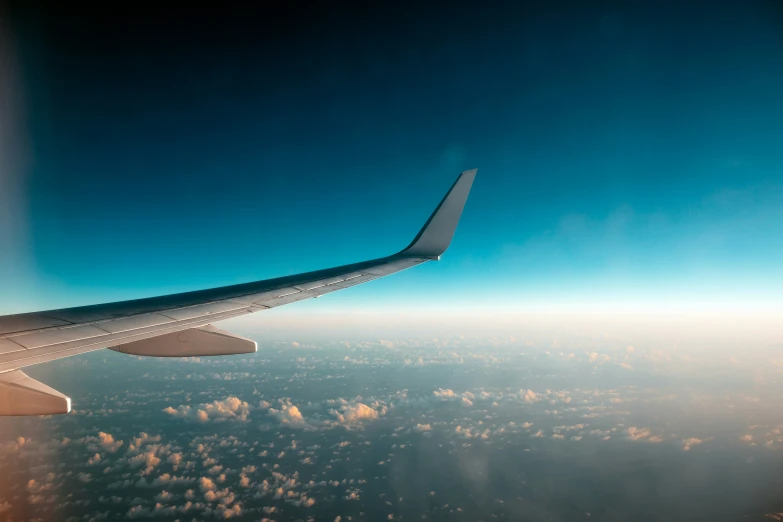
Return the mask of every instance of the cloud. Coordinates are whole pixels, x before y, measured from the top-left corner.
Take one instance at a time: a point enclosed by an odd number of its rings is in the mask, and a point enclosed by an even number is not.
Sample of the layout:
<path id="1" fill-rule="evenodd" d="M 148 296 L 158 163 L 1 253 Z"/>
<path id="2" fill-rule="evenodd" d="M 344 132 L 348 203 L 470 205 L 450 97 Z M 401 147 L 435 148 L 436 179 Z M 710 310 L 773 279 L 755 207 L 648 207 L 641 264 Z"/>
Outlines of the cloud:
<path id="1" fill-rule="evenodd" d="M 175 495 L 165 490 L 163 490 L 155 496 L 154 499 L 159 502 L 169 502 L 175 499 Z"/>
<path id="2" fill-rule="evenodd" d="M 130 444 L 128 448 L 128 453 L 134 453 L 140 451 L 140 448 L 145 445 L 160 442 L 161 438 L 160 436 L 151 436 L 145 432 L 141 432 L 139 436 L 132 439 Z"/>
<path id="3" fill-rule="evenodd" d="M 126 518 L 131 518 L 129 519 L 138 518 L 146 518 L 150 516 L 151 512 L 149 508 L 146 508 L 141 505 L 136 505 L 130 508 L 126 514 Z"/>
<path id="4" fill-rule="evenodd" d="M 381 413 L 370 407 L 362 403 L 357 403 L 353 405 L 344 405 L 341 412 L 334 410 L 331 411 L 335 416 L 338 422 L 345 425 L 353 425 L 365 421 L 378 419 L 379 415 L 385 413 L 385 407 L 382 408 Z"/>
<path id="5" fill-rule="evenodd" d="M 520 395 L 523 400 L 528 403 L 532 403 L 539 400 L 539 396 L 533 390 L 527 389 L 529 390 L 520 390 Z"/>
<path id="6" fill-rule="evenodd" d="M 202 404 L 194 408 L 188 405 L 182 405 L 177 408 L 169 407 L 165 408 L 163 412 L 178 418 L 204 423 L 211 422 L 221 422 L 230 420 L 243 421 L 247 421 L 249 413 L 251 408 L 247 402 L 241 400 L 236 397 L 231 396 L 221 401 L 216 400 L 211 403 Z"/>
<path id="7" fill-rule="evenodd" d="M 629 427 L 627 430 L 628 438 L 631 440 L 641 440 L 646 438 L 650 436 L 651 432 L 649 428 L 643 428 Z"/>
<path id="8" fill-rule="evenodd" d="M 444 389 L 440 389 L 432 393 L 436 396 L 435 397 L 446 399 L 456 398 L 459 396 L 453 390 L 449 389 Z"/>
<path id="9" fill-rule="evenodd" d="M 414 428 L 415 431 L 420 432 L 424 432 L 431 431 L 432 429 L 431 425 L 429 424 L 417 424 Z"/>
<path id="10" fill-rule="evenodd" d="M 189 484 L 195 482 L 196 479 L 192 477 L 181 477 L 173 476 L 168 473 L 164 473 L 158 477 L 153 480 L 151 485 L 154 487 L 166 485 L 184 485 Z"/>
<path id="11" fill-rule="evenodd" d="M 682 441 L 683 447 L 682 446 L 683 451 L 689 451 L 693 446 L 698 445 L 704 442 L 704 440 L 699 438 L 691 437 L 692 438 L 687 438 Z"/>
<path id="12" fill-rule="evenodd" d="M 182 460 L 182 454 L 180 453 L 172 453 L 167 459 L 168 463 L 172 464 L 175 470 L 177 469 Z"/>
<path id="13" fill-rule="evenodd" d="M 114 439 L 113 435 L 103 432 L 99 432 L 97 437 L 88 436 L 79 440 L 79 442 L 87 444 L 88 450 L 94 453 L 97 453 L 101 451 L 106 451 L 112 453 L 114 453 L 125 443 L 120 440 L 118 441 Z"/>
<path id="14" fill-rule="evenodd" d="M 161 453 L 165 453 L 165 447 L 156 445 L 150 447 L 150 450 L 136 455 L 128 459 L 128 465 L 132 468 L 144 467 L 144 474 L 148 474 L 152 472 L 154 468 L 158 466 L 162 461 L 158 454 Z"/>
<path id="15" fill-rule="evenodd" d="M 302 414 L 298 408 L 289 401 L 281 401 L 281 409 L 269 408 L 268 414 L 279 421 L 282 425 L 294 428 L 302 428 L 308 425 L 307 424 Z"/>

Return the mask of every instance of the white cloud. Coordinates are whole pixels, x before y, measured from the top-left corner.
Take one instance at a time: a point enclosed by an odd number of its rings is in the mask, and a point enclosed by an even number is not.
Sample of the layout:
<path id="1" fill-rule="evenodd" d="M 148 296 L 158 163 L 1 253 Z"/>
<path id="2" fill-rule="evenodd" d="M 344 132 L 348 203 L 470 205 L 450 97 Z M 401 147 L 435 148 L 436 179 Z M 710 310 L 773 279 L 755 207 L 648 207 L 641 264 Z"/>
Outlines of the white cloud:
<path id="1" fill-rule="evenodd" d="M 382 407 L 380 412 L 362 403 L 357 403 L 352 405 L 345 405 L 342 407 L 342 411 L 332 410 L 338 422 L 345 425 L 352 425 L 360 423 L 364 421 L 375 420 L 381 415 L 385 413 L 385 407 Z"/>
<path id="2" fill-rule="evenodd" d="M 81 439 L 77 442 L 86 443 L 89 451 L 96 453 L 103 451 L 114 453 L 125 443 L 122 440 L 118 441 L 114 439 L 113 435 L 103 432 L 99 432 L 97 437 L 88 436 Z"/>
<path id="3" fill-rule="evenodd" d="M 449 389 L 445 389 L 445 390 L 441 388 L 441 389 L 438 390 L 433 392 L 434 395 L 439 398 L 443 398 L 448 399 L 452 398 L 456 398 L 459 396 L 453 390 Z"/>
<path id="4" fill-rule="evenodd" d="M 196 479 L 192 477 L 181 477 L 173 476 L 168 473 L 164 473 L 158 477 L 153 480 L 151 485 L 154 487 L 158 486 L 167 485 L 184 485 L 188 484 L 193 483 Z"/>
<path id="5" fill-rule="evenodd" d="M 89 458 L 87 464 L 90 465 L 96 465 L 100 463 L 101 461 L 101 455 L 97 453 L 96 453 L 91 457 Z"/>
<path id="6" fill-rule="evenodd" d="M 692 438 L 687 438 L 682 441 L 683 447 L 682 446 L 683 451 L 689 451 L 693 446 L 698 445 L 704 442 L 704 440 L 699 438 L 691 437 Z"/>
<path id="7" fill-rule="evenodd" d="M 537 394 L 532 390 L 528 389 L 529 390 L 520 390 L 520 395 L 523 400 L 528 403 L 532 403 L 540 399 Z"/>
<path id="8" fill-rule="evenodd" d="M 651 432 L 649 428 L 643 428 L 629 427 L 627 430 L 628 438 L 631 440 L 641 440 L 646 438 L 650 436 Z"/>
<path id="9" fill-rule="evenodd" d="M 287 401 L 281 401 L 281 409 L 269 408 L 268 414 L 280 421 L 280 423 L 286 426 L 294 428 L 302 428 L 308 426 L 302 414 L 297 406 L 293 405 L 290 401 L 286 400 Z"/>
<path id="10" fill-rule="evenodd" d="M 248 403 L 232 396 L 220 401 L 216 400 L 211 403 L 202 404 L 194 408 L 188 405 L 182 405 L 177 408 L 168 407 L 163 410 L 166 413 L 175 417 L 204 423 L 209 422 L 221 422 L 229 420 L 246 421 L 250 411 L 250 407 Z"/>

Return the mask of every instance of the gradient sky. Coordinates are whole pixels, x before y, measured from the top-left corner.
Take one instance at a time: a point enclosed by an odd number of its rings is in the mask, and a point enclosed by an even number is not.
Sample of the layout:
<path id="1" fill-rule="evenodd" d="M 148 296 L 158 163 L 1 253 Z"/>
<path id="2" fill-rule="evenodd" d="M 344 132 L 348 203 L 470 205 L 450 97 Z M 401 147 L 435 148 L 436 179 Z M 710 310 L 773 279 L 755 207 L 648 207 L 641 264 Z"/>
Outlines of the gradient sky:
<path id="1" fill-rule="evenodd" d="M 711 306 L 780 308 L 783 285 L 783 67 L 783 10 L 772 1 L 662 7 L 660 3 L 493 3 L 486 5 L 455 3 L 448 10 L 396 2 L 359 8 L 294 7 L 230 13 L 121 11 L 114 7 L 82 12 L 16 6 L 0 19 L 0 130 L 0 313 L 11 313 L 149 296 L 262 279 L 368 259 L 397 251 L 411 240 L 460 170 L 480 169 L 454 242 L 441 261 L 298 307 L 461 309 L 535 307 Z"/>

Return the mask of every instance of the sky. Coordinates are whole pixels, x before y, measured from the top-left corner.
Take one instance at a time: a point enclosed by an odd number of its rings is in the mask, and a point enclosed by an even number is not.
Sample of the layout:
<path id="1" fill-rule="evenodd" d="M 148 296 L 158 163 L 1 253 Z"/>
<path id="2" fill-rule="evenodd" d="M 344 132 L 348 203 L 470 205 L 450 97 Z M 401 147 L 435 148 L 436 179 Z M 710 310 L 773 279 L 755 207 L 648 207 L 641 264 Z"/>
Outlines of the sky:
<path id="1" fill-rule="evenodd" d="M 223 357 L 151 358 L 101 350 L 24 368 L 27 375 L 71 397 L 73 411 L 66 415 L 3 418 L 0 424 L 0 520 L 328 520 L 499 520 L 560 521 L 783 520 L 783 418 L 783 321 L 783 242 L 783 8 L 775 2 L 461 2 L 427 6 L 412 2 L 279 3 L 250 8 L 171 11 L 137 6 L 59 7 L 0 1 L 0 315 L 138 298 L 277 277 L 385 256 L 407 246 L 461 171 L 479 169 L 452 245 L 440 260 L 341 292 L 216 324 L 258 342 L 257 353 Z"/>
<path id="2" fill-rule="evenodd" d="M 453 244 L 442 260 L 329 297 L 329 308 L 351 311 L 416 309 L 420 312 L 546 310 L 664 311 L 678 309 L 774 314 L 781 308 L 783 233 L 783 100 L 783 10 L 773 2 L 670 5 L 636 2 L 495 3 L 483 6 L 457 1 L 447 9 L 400 3 L 316 7 L 291 4 L 229 12 L 144 10 L 138 7 L 78 9 L 9 4 L 0 19 L 1 117 L 0 170 L 0 313 L 15 313 L 158 295 L 280 276 L 384 256 L 407 245 L 461 170 L 480 169 Z M 317 305 L 303 302 L 302 314 Z"/>

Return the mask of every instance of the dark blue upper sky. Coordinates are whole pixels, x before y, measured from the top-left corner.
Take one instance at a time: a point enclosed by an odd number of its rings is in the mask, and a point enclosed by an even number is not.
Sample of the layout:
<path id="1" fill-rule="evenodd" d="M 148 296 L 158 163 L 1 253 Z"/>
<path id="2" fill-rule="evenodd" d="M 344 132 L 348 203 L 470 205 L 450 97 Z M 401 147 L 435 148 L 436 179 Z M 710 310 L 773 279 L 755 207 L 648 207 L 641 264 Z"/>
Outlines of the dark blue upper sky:
<path id="1" fill-rule="evenodd" d="M 3 140 L 22 151 L 6 181 L 5 245 L 0 283 L 10 289 L 0 308 L 7 313 L 190 290 L 293 273 L 389 254 L 408 243 L 460 170 L 479 167 L 479 175 L 454 243 L 443 261 L 334 297 L 348 307 L 378 306 L 410 299 L 420 304 L 469 306 L 496 301 L 504 305 L 644 301 L 779 300 L 783 220 L 783 10 L 773 2 L 663 4 L 656 2 L 448 3 L 434 8 L 391 2 L 334 8 L 297 5 L 240 12 L 90 10 L 19 7 L 9 10 L 12 37 L 2 40 L 14 79 L 3 106 L 14 108 L 15 120 Z"/>

